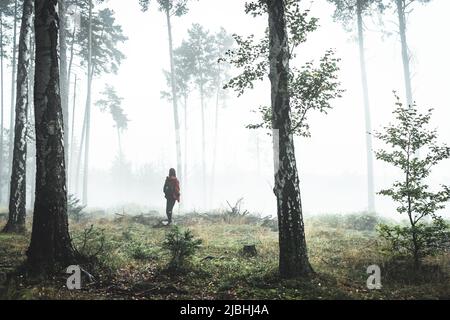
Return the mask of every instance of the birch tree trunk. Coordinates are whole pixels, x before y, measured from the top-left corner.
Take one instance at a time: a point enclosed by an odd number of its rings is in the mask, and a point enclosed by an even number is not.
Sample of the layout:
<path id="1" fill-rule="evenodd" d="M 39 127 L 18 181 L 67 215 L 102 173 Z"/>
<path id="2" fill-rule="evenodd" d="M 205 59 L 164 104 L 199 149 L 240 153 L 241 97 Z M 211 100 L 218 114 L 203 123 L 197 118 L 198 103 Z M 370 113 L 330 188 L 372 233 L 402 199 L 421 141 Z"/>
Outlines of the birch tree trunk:
<path id="1" fill-rule="evenodd" d="M 9 218 L 3 232 L 16 232 L 20 233 L 25 232 L 26 204 L 26 171 L 27 149 L 28 100 L 28 90 L 30 58 L 30 39 L 32 31 L 32 20 L 34 4 L 32 0 L 24 0 L 21 26 L 20 30 L 19 45 L 17 83 L 17 91 L 15 115 L 13 158 L 10 187 L 9 212 Z"/>
<path id="2" fill-rule="evenodd" d="M 168 30 L 169 44 L 170 67 L 171 69 L 171 82 L 172 98 L 174 118 L 176 144 L 177 171 L 177 174 L 182 182 L 184 177 L 182 170 L 182 159 L 181 148 L 180 125 L 178 107 L 178 99 L 176 87 L 175 76 L 176 69 L 175 71 L 173 52 L 173 42 L 172 29 L 170 15 L 170 10 L 166 9 L 166 17 Z"/>
<path id="3" fill-rule="evenodd" d="M 35 0 L 35 43 L 36 47 L 34 104 L 35 110 L 36 143 L 37 155 L 36 194 L 31 241 L 27 254 L 28 259 L 27 264 L 31 271 L 46 275 L 66 267 L 75 261 L 75 252 L 72 246 L 68 228 L 66 178 L 63 138 L 64 140 L 63 118 L 59 88 L 58 29 L 57 0 Z"/>
<path id="4" fill-rule="evenodd" d="M 401 43 L 402 54 L 403 68 L 404 74 L 405 90 L 408 106 L 412 106 L 413 102 L 412 85 L 411 80 L 410 63 L 410 59 L 406 33 L 406 24 L 405 7 L 404 0 L 396 0 L 397 8 L 399 23 L 399 31 Z"/>
<path id="5" fill-rule="evenodd" d="M 33 101 L 34 91 L 34 59 L 35 51 L 34 38 L 32 35 L 30 38 L 30 59 L 28 89 L 28 116 L 29 126 L 34 127 L 34 105 Z M 28 207 L 31 211 L 34 206 L 35 186 L 36 174 L 36 148 L 35 143 L 31 143 L 33 144 L 27 146 L 27 157 L 31 159 L 31 163 L 29 166 L 29 174 L 27 174 L 28 179 L 30 182 L 30 200 L 28 204 Z M 33 35 L 34 29 L 33 24 L 32 26 L 33 28 L 32 33 Z M 34 2 L 33 5 L 34 8 Z"/>
<path id="6" fill-rule="evenodd" d="M 364 42 L 364 33 L 362 13 L 362 0 L 357 0 L 357 13 L 358 35 L 358 39 L 360 59 L 360 63 L 362 86 L 363 92 L 365 116 L 366 134 L 366 150 L 367 162 L 368 202 L 368 210 L 371 214 L 375 212 L 375 191 L 374 184 L 373 161 L 372 127 L 371 122 L 371 117 L 369 97 L 368 83 L 366 65 Z"/>
<path id="7" fill-rule="evenodd" d="M 293 138 L 291 131 L 290 100 L 289 93 L 289 62 L 290 58 L 285 13 L 285 0 L 267 0 L 269 20 L 270 74 L 272 102 L 272 123 L 274 131 L 273 137 L 274 141 L 275 185 L 274 190 L 277 200 L 277 211 L 279 223 L 279 244 L 280 248 L 279 265 L 280 276 L 284 278 L 290 278 L 307 275 L 313 271 L 308 258 L 305 236 L 298 174 L 296 162 Z"/>

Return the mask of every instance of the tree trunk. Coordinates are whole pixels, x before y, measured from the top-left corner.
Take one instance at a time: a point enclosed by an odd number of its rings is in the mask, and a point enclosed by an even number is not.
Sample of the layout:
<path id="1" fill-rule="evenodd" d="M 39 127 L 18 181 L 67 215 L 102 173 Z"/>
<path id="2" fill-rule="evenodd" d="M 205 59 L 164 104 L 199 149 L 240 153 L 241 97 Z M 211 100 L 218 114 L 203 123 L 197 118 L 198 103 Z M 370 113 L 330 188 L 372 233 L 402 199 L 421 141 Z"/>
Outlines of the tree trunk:
<path id="1" fill-rule="evenodd" d="M 201 108 L 201 115 L 202 137 L 202 187 L 203 195 L 202 193 L 203 201 L 203 206 L 205 209 L 206 205 L 207 194 L 206 181 L 206 139 L 205 118 L 205 102 L 203 84 L 200 85 Z M 203 82 L 203 80 L 200 81 Z"/>
<path id="2" fill-rule="evenodd" d="M 67 23 L 66 10 L 66 0 L 58 0 L 59 19 L 59 25 L 60 33 L 59 31 L 60 51 L 60 80 L 61 100 L 63 112 L 64 122 L 64 131 L 65 159 L 67 167 L 66 173 L 68 176 L 69 168 L 70 168 L 69 161 L 69 117 L 69 84 L 67 60 L 66 21 Z"/>
<path id="3" fill-rule="evenodd" d="M 219 114 L 220 106 L 219 108 L 220 100 L 220 90 L 222 89 L 220 81 L 220 66 L 219 69 L 219 77 L 217 85 L 215 114 L 214 131 L 213 156 L 212 165 L 211 190 L 209 200 L 210 198 L 210 207 L 212 207 L 213 201 L 214 203 L 216 172 L 217 151 L 218 137 L 219 118 Z"/>
<path id="4" fill-rule="evenodd" d="M 177 168 L 177 172 L 179 177 L 182 182 L 184 178 L 182 171 L 182 163 L 181 144 L 180 129 L 178 109 L 178 99 L 176 87 L 175 76 L 175 72 L 176 72 L 174 64 L 173 53 L 173 43 L 172 30 L 170 16 L 170 11 L 166 9 L 166 17 L 168 30 L 169 42 L 169 54 L 170 58 L 171 78 L 172 101 L 173 105 L 174 121 L 175 128 L 176 146 Z"/>
<path id="5" fill-rule="evenodd" d="M 16 54 L 17 48 L 16 44 L 17 40 L 17 24 L 18 4 L 18 0 L 15 0 L 13 30 L 13 42 L 12 69 L 11 92 L 11 100 L 9 136 L 9 143 L 8 166 L 8 177 L 11 177 L 13 157 L 14 136 L 14 132 L 13 128 L 14 126 L 15 102 L 15 90 L 16 68 L 17 67 L 16 62 Z M 8 200 L 10 196 L 10 190 L 8 187 Z"/>
<path id="6" fill-rule="evenodd" d="M 6 168 L 4 161 L 4 143 L 3 145 L 4 139 L 4 55 L 3 40 L 4 42 L 3 35 L 3 14 L 4 13 L 0 12 L 0 205 L 4 204 L 3 203 L 3 169 Z"/>
<path id="7" fill-rule="evenodd" d="M 34 104 L 35 110 L 36 143 L 37 155 L 36 195 L 31 242 L 27 254 L 28 259 L 27 263 L 31 271 L 46 275 L 66 267 L 75 261 L 75 251 L 72 246 L 68 228 L 66 179 L 63 136 L 63 118 L 59 88 L 58 41 L 58 17 L 56 9 L 57 0 L 35 0 L 35 41 L 36 47 Z"/>
<path id="8" fill-rule="evenodd" d="M 187 166 L 188 158 L 187 160 L 188 154 L 188 115 L 187 117 L 188 109 L 188 100 L 187 95 L 184 95 L 184 162 L 183 179 L 184 201 L 185 205 L 188 200 L 187 193 L 189 189 L 188 188 L 188 171 Z"/>
<path id="9" fill-rule="evenodd" d="M 375 212 L 375 195 L 373 167 L 373 156 L 372 133 L 371 117 L 369 97 L 368 82 L 367 76 L 365 55 L 364 40 L 364 34 L 362 12 L 362 0 L 357 0 L 357 15 L 358 33 L 361 75 L 365 112 L 366 138 L 367 171 L 368 193 L 368 210 L 371 214 Z"/>
<path id="10" fill-rule="evenodd" d="M 30 57 L 30 39 L 32 31 L 32 20 L 34 4 L 34 0 L 24 0 L 22 18 L 19 41 L 19 45 L 17 83 L 17 92 L 15 114 L 15 126 L 14 141 L 13 158 L 10 188 L 9 211 L 9 218 L 3 232 L 25 232 L 26 202 L 26 171 L 27 149 L 28 100 L 28 90 Z"/>
<path id="11" fill-rule="evenodd" d="M 29 113 L 28 117 L 30 126 L 35 122 L 31 120 L 34 119 L 34 109 L 33 98 L 34 94 L 33 90 L 34 86 L 34 56 L 35 52 L 34 45 L 34 40 L 32 36 L 30 38 L 30 48 L 31 52 L 30 57 L 29 77 L 28 90 L 28 107 Z M 31 160 L 30 168 L 28 177 L 30 182 L 30 200 L 28 206 L 30 210 L 34 207 L 35 185 L 36 175 L 36 147 L 33 142 L 28 148 L 27 155 Z"/>
<path id="12" fill-rule="evenodd" d="M 87 97 L 86 106 L 86 114 L 85 112 L 86 120 L 86 124 L 85 131 L 86 129 L 85 138 L 85 152 L 83 182 L 83 205 L 86 206 L 88 205 L 88 189 L 89 161 L 90 139 L 90 127 L 91 105 L 91 99 L 93 71 L 92 64 L 92 4 L 92 0 L 89 0 L 89 18 L 88 53 L 88 71 L 87 69 L 88 79 Z"/>
<path id="13" fill-rule="evenodd" d="M 76 174 L 75 183 L 75 189 L 78 194 L 80 190 L 79 188 L 81 171 L 82 158 L 85 140 L 86 132 L 86 125 L 87 121 L 86 114 L 86 110 L 85 110 L 83 123 L 81 135 L 81 139 L 79 149 L 78 157 Z"/>
<path id="14" fill-rule="evenodd" d="M 309 262 L 308 257 L 305 236 L 299 185 L 299 180 L 295 156 L 293 137 L 291 133 L 290 101 L 289 92 L 289 62 L 290 58 L 285 13 L 285 0 L 267 0 L 269 20 L 270 74 L 272 102 L 272 118 L 274 145 L 275 183 L 274 191 L 277 199 L 277 211 L 279 223 L 279 244 L 280 248 L 279 269 L 282 278 L 291 278 L 306 275 L 312 272 L 312 268 Z"/>
<path id="15" fill-rule="evenodd" d="M 406 20 L 405 11 L 404 0 L 396 0 L 399 22 L 399 31 L 401 42 L 402 54 L 403 68 L 404 74 L 405 90 L 408 106 L 412 106 L 413 102 L 412 85 L 411 80 L 410 63 L 410 59 L 406 33 Z"/>
<path id="16" fill-rule="evenodd" d="M 73 172 L 73 165 L 74 153 L 75 149 L 74 144 L 75 134 L 74 136 L 75 126 L 75 120 L 76 100 L 77 80 L 77 79 L 76 75 L 74 81 L 73 96 L 72 117 L 71 132 L 70 153 L 70 161 L 69 163 L 71 167 L 71 171 L 70 169 L 69 172 Z M 72 182 L 73 174 L 69 176 L 72 177 L 68 180 Z M 72 183 L 68 185 L 72 187 L 75 185 Z"/>

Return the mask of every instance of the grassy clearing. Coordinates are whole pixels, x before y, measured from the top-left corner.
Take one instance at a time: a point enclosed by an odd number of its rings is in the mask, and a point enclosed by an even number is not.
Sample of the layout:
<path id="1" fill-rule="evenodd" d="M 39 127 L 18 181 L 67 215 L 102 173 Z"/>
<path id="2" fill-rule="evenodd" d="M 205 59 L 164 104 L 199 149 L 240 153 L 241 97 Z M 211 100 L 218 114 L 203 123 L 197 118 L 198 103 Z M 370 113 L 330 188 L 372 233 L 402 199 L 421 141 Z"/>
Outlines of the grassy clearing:
<path id="1" fill-rule="evenodd" d="M 156 216 L 116 216 L 112 218 L 90 218 L 79 223 L 71 223 L 71 231 L 76 247 L 86 255 L 96 255 L 95 262 L 84 268 L 95 276 L 95 283 L 89 283 L 85 278 L 83 289 L 79 291 L 69 291 L 64 287 L 66 275 L 62 274 L 51 281 L 40 283 L 21 280 L 5 287 L 6 275 L 23 261 L 30 235 L 20 236 L 0 235 L 0 285 L 0 293 L 4 298 L 41 299 L 423 299 L 450 299 L 449 265 L 450 257 L 448 253 L 429 260 L 421 277 L 413 276 L 404 263 L 398 262 L 394 263 L 380 253 L 380 244 L 374 229 L 374 219 L 356 215 L 352 218 L 332 215 L 312 218 L 306 221 L 309 252 L 316 275 L 308 279 L 280 280 L 277 274 L 278 251 L 276 226 L 268 220 L 240 216 L 232 217 L 217 213 L 212 215 L 194 214 L 177 218 L 176 223 L 182 227 L 191 229 L 194 235 L 203 240 L 201 248 L 192 259 L 188 269 L 176 274 L 167 271 L 166 267 L 169 261 L 169 254 L 160 247 L 169 228 L 159 226 L 160 218 Z M 377 264 L 381 266 L 383 289 L 372 292 L 366 288 L 367 266 Z M 259 255 L 253 259 L 241 255 L 242 246 L 255 244 Z"/>

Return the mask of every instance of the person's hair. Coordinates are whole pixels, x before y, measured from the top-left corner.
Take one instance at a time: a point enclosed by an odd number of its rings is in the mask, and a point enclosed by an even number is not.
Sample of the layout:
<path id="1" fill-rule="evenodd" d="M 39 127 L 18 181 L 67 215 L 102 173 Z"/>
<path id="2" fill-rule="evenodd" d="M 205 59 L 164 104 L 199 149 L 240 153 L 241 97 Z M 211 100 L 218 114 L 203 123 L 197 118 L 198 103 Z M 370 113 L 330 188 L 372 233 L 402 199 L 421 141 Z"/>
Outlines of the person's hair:
<path id="1" fill-rule="evenodd" d="M 173 168 L 172 167 L 169 171 L 169 177 L 176 177 L 176 170 Z"/>

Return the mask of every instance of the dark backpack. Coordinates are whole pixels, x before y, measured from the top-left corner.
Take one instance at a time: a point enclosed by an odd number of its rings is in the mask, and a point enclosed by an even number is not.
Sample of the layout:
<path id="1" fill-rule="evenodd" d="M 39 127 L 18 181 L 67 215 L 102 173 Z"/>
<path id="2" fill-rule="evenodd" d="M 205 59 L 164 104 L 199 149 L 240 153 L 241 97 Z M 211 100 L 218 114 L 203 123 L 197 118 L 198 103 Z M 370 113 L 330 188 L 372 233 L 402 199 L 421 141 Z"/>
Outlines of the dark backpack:
<path id="1" fill-rule="evenodd" d="M 164 190 L 163 190 L 166 197 L 173 195 L 175 191 L 174 184 L 168 179 L 167 178 L 164 186 Z"/>

